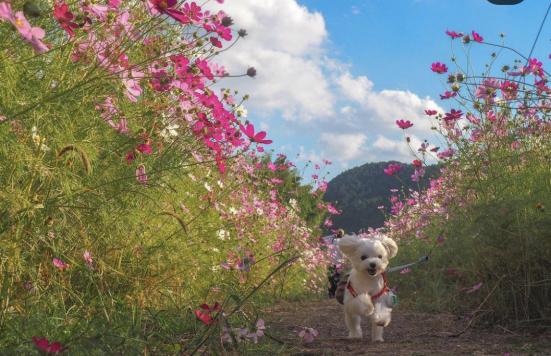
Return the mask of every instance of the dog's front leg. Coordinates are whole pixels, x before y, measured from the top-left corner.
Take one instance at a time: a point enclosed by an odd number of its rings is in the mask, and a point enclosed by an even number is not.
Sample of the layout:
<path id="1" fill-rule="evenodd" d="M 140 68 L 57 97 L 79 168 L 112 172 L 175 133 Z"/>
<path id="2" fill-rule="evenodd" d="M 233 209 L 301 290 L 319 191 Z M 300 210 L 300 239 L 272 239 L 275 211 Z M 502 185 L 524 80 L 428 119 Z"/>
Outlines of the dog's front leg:
<path id="1" fill-rule="evenodd" d="M 371 331 L 372 341 L 375 342 L 384 342 L 383 336 L 384 328 L 383 326 L 380 326 L 376 324 L 374 317 L 372 320 L 371 327 Z"/>
<path id="2" fill-rule="evenodd" d="M 349 338 L 362 338 L 361 319 L 359 315 L 353 314 L 345 309 L 345 322 L 347 327 L 349 331 Z"/>

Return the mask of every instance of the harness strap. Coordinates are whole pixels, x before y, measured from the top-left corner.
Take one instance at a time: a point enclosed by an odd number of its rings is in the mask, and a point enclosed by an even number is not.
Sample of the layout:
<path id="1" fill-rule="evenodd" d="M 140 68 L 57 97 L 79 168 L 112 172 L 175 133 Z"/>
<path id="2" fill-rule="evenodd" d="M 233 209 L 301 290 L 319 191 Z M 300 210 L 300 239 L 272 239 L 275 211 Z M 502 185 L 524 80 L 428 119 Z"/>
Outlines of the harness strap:
<path id="1" fill-rule="evenodd" d="M 354 298 L 357 297 L 358 294 L 357 293 L 352 286 L 350 282 L 350 279 L 347 283 L 346 287 L 347 289 Z"/>
<path id="2" fill-rule="evenodd" d="M 377 293 L 374 295 L 370 297 L 373 302 L 380 297 L 386 293 L 390 290 L 387 285 L 387 281 L 386 274 L 382 273 L 384 284 L 383 288 Z M 347 289 L 354 298 L 357 297 L 358 294 L 352 286 L 350 280 L 348 280 L 346 287 Z"/>

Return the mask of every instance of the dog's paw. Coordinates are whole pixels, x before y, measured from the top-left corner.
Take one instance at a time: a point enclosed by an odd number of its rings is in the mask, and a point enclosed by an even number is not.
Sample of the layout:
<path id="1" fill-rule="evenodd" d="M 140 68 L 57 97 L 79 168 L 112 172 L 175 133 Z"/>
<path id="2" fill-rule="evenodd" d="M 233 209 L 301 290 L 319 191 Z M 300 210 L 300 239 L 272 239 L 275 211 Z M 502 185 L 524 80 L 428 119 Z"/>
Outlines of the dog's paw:
<path id="1" fill-rule="evenodd" d="M 381 337 L 382 338 L 376 338 L 372 339 L 372 342 L 378 342 L 383 343 L 384 341 L 385 340 Z"/>
<path id="2" fill-rule="evenodd" d="M 361 332 L 360 333 L 356 332 L 349 332 L 348 337 L 350 339 L 361 339 L 363 336 Z"/>

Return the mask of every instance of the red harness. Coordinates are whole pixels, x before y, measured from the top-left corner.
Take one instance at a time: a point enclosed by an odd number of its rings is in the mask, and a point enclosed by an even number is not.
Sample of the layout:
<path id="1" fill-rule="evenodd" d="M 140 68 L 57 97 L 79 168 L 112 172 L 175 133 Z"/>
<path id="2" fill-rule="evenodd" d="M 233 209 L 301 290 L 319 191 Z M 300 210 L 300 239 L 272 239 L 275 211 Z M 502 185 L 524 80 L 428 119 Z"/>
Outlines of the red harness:
<path id="1" fill-rule="evenodd" d="M 386 274 L 382 273 L 384 284 L 383 288 L 377 293 L 372 296 L 371 297 L 372 302 L 373 302 L 380 297 L 390 290 L 387 285 L 387 281 Z M 354 289 L 351 284 L 349 279 L 346 286 L 347 289 L 354 298 L 357 297 L 358 294 Z"/>

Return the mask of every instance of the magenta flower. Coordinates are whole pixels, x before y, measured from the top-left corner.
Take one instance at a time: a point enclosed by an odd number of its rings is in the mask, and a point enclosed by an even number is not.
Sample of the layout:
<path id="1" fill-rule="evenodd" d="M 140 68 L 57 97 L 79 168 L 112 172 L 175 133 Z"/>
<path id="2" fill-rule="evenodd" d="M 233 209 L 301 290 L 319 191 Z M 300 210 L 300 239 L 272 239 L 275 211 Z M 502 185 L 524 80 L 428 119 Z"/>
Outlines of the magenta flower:
<path id="1" fill-rule="evenodd" d="M 449 99 L 456 96 L 458 94 L 455 92 L 446 91 L 444 94 L 440 94 L 440 99 L 443 100 Z"/>
<path id="2" fill-rule="evenodd" d="M 463 36 L 463 33 L 458 33 L 454 31 L 452 31 L 446 30 L 446 34 L 452 38 L 453 39 L 459 38 Z"/>
<path id="3" fill-rule="evenodd" d="M 270 144 L 274 141 L 270 140 L 266 140 L 265 138 L 266 136 L 266 132 L 264 131 L 259 132 L 255 134 L 253 124 L 248 123 L 246 127 L 242 126 L 244 125 L 239 124 L 239 126 L 242 132 L 253 142 L 264 144 Z"/>
<path id="4" fill-rule="evenodd" d="M 535 58 L 530 58 L 528 64 L 528 70 L 534 74 L 539 76 L 543 76 L 543 73 L 542 62 L 538 60 Z"/>
<path id="5" fill-rule="evenodd" d="M 191 22 L 189 17 L 181 11 L 174 8 L 177 4 L 177 0 L 148 0 L 147 3 L 148 7 L 152 14 L 156 14 L 161 13 L 165 14 L 171 17 L 177 21 L 183 24 L 188 24 Z"/>
<path id="6" fill-rule="evenodd" d="M 218 48 L 222 48 L 223 47 L 221 41 L 219 40 L 215 37 L 210 37 L 210 39 L 209 39 L 212 45 Z"/>
<path id="7" fill-rule="evenodd" d="M 401 170 L 401 166 L 398 164 L 391 163 L 384 169 L 384 173 L 390 176 L 392 176 L 399 172 Z"/>
<path id="8" fill-rule="evenodd" d="M 483 37 L 478 34 L 477 32 L 473 31 L 472 32 L 473 40 L 477 42 L 482 43 L 483 41 Z"/>
<path id="9" fill-rule="evenodd" d="M 59 3 L 54 3 L 54 10 L 53 14 L 56 19 L 62 28 L 68 33 L 69 37 L 73 37 L 75 35 L 74 30 L 80 27 L 76 23 L 71 21 L 74 19 L 74 15 L 69 9 L 67 4 L 63 2 Z"/>
<path id="10" fill-rule="evenodd" d="M 431 70 L 436 73 L 441 74 L 446 73 L 448 69 L 446 65 L 442 63 L 438 62 L 434 62 L 431 66 Z"/>
<path id="11" fill-rule="evenodd" d="M 444 119 L 447 122 L 453 122 L 460 119 L 461 118 L 463 114 L 461 110 L 459 110 L 451 109 L 451 111 L 445 114 Z"/>
<path id="12" fill-rule="evenodd" d="M 433 116 L 437 114 L 437 112 L 438 111 L 434 110 L 427 109 L 424 111 L 426 115 L 431 116 Z"/>
<path id="13" fill-rule="evenodd" d="M 517 96 L 518 89 L 518 85 L 517 83 L 506 80 L 505 81 L 501 83 L 501 89 L 504 99 L 509 100 L 514 100 Z"/>
<path id="14" fill-rule="evenodd" d="M 412 124 L 409 120 L 396 120 L 396 124 L 397 124 L 399 128 L 403 129 L 407 129 L 413 126 L 413 122 Z"/>
<path id="15" fill-rule="evenodd" d="M 53 258 L 52 262 L 54 266 L 58 268 L 59 270 L 63 271 L 69 268 L 69 265 L 60 259 L 56 258 Z"/>
<path id="16" fill-rule="evenodd" d="M 144 144 L 139 144 L 136 148 L 138 151 L 142 153 L 147 155 L 151 155 L 153 151 L 151 145 L 147 143 L 142 143 Z"/>
<path id="17" fill-rule="evenodd" d="M 67 348 L 62 346 L 60 342 L 54 342 L 50 343 L 47 338 L 41 338 L 34 336 L 32 340 L 36 347 L 42 352 L 43 352 L 47 354 L 55 354 L 63 352 Z"/>

